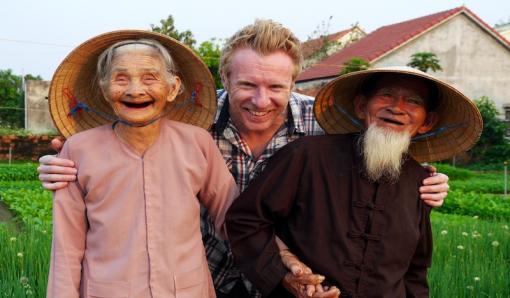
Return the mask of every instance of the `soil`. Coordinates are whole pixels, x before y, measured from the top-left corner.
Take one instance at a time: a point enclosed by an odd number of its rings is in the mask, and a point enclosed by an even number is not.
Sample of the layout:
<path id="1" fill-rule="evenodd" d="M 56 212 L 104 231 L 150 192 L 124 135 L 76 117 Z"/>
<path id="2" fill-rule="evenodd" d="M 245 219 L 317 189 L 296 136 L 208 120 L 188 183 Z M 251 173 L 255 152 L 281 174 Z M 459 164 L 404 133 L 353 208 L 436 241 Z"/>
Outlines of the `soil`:
<path id="1" fill-rule="evenodd" d="M 7 206 L 2 202 L 0 200 L 0 222 L 10 222 L 13 217 Z"/>

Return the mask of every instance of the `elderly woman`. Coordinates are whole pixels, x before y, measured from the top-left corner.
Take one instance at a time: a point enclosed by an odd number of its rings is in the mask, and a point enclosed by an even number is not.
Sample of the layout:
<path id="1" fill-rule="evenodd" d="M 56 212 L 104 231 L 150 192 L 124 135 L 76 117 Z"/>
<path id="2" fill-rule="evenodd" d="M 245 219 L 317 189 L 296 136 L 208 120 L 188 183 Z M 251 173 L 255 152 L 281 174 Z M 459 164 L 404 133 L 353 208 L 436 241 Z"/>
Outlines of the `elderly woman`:
<path id="1" fill-rule="evenodd" d="M 75 162 L 78 170 L 77 181 L 66 188 L 55 192 L 53 240 L 47 297 L 215 297 L 201 238 L 199 220 L 199 203 L 204 204 L 214 216 L 217 229 L 222 226 L 227 208 L 238 193 L 235 183 L 210 135 L 205 130 L 212 122 L 215 111 L 215 95 L 213 81 L 205 65 L 187 48 L 171 38 L 151 32 L 126 30 L 113 32 L 94 37 L 74 50 L 57 69 L 50 90 L 50 110 L 56 126 L 68 138 L 60 155 Z M 96 75 L 98 86 L 93 83 Z"/>

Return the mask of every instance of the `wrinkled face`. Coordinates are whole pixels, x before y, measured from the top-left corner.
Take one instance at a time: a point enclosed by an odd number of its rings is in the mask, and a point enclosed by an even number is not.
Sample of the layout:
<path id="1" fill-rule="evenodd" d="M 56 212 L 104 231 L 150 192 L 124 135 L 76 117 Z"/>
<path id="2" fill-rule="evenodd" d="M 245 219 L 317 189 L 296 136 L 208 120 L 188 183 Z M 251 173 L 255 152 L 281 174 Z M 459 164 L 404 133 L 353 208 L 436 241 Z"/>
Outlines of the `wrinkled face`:
<path id="1" fill-rule="evenodd" d="M 164 112 L 167 103 L 174 100 L 178 92 L 180 85 L 180 79 L 175 76 L 175 84 L 170 84 L 163 60 L 157 51 L 151 47 L 146 45 L 135 44 L 131 45 L 122 46 L 116 49 L 111 66 L 110 76 L 106 85 L 106 90 L 103 90 L 105 97 L 112 107 L 117 116 L 126 121 L 136 124 L 140 124 L 145 123 L 156 118 Z"/>
<path id="2" fill-rule="evenodd" d="M 282 52 L 277 52 L 264 56 L 260 55 L 252 49 L 244 48 L 235 51 L 230 62 L 230 73 L 227 78 L 223 77 L 223 83 L 229 95 L 229 111 L 231 119 L 242 135 L 246 134 L 274 132 L 283 124 L 286 118 L 286 111 L 293 85 L 292 75 L 294 68 L 292 59 L 286 54 Z"/>
<path id="3" fill-rule="evenodd" d="M 433 112 L 427 113 L 426 106 L 426 101 L 429 95 L 428 85 L 420 79 L 409 77 L 397 77 L 390 75 L 384 75 L 377 83 L 372 94 L 367 98 L 361 95 L 357 96 L 355 102 L 355 108 L 357 116 L 365 122 L 366 127 L 375 124 L 380 127 L 388 128 L 398 132 L 406 131 L 412 136 L 428 132 L 436 122 L 437 115 Z"/>

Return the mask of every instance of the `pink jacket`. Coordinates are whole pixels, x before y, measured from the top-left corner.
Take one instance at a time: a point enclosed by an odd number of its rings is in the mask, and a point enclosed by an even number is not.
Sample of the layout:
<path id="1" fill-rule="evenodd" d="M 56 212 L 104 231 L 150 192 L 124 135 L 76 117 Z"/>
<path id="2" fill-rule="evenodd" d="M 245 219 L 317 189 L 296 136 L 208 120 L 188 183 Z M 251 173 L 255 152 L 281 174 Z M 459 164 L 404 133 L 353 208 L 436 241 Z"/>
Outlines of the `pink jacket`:
<path id="1" fill-rule="evenodd" d="M 204 297 L 215 297 L 200 232 L 199 202 L 203 203 L 214 217 L 217 230 L 222 226 L 226 211 L 238 193 L 236 185 L 211 137 L 205 130 L 177 122 L 164 120 L 159 138 L 141 157 L 116 137 L 110 125 L 103 126 L 77 134 L 68 139 L 60 156 L 73 160 L 78 168 L 78 181 L 66 188 L 55 192 L 53 215 L 53 240 L 48 289 L 48 297 Z"/>

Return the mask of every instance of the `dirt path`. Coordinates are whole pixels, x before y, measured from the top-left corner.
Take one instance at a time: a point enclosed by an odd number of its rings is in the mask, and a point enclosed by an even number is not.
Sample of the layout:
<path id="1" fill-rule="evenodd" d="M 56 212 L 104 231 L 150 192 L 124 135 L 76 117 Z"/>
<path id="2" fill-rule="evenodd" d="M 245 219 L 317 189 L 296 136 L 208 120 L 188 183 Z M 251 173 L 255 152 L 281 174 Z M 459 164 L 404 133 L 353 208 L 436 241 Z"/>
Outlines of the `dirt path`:
<path id="1" fill-rule="evenodd" d="M 7 206 L 2 202 L 0 200 L 0 222 L 6 222 L 11 221 L 12 217 L 13 217 Z"/>

